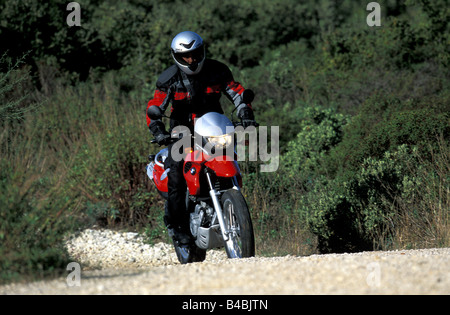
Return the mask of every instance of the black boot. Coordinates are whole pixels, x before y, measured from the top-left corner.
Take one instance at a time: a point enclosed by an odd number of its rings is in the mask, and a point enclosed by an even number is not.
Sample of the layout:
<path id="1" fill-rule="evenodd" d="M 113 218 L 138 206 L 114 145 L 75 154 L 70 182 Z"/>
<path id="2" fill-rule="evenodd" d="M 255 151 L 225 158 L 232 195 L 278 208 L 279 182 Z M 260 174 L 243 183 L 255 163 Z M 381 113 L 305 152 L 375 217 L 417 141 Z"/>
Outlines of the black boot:
<path id="1" fill-rule="evenodd" d="M 167 228 L 168 228 L 169 236 L 173 238 L 174 241 L 181 245 L 188 245 L 191 241 L 191 236 L 189 231 L 185 228 L 179 227 L 181 226 L 176 226 L 168 225 Z"/>
<path id="2" fill-rule="evenodd" d="M 187 227 L 187 224 L 181 224 L 178 222 L 173 222 L 175 223 L 170 222 L 170 216 L 168 212 L 168 202 L 166 201 L 165 205 L 165 209 L 166 213 L 164 217 L 164 222 L 168 230 L 169 236 L 170 237 L 180 244 L 186 245 L 190 243 L 191 239 L 190 227 Z M 187 218 L 182 218 L 185 219 Z"/>

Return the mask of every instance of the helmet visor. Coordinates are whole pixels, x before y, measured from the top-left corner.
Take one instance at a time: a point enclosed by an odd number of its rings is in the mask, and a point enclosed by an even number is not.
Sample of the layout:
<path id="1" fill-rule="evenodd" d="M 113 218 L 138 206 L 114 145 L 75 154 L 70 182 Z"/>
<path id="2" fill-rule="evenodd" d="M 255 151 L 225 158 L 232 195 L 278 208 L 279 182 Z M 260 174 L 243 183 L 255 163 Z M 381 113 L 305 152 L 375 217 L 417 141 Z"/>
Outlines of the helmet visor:
<path id="1" fill-rule="evenodd" d="M 202 61 L 205 57 L 205 50 L 203 44 L 202 46 L 194 50 L 182 53 L 173 53 L 174 58 L 182 65 L 187 66 L 192 66 L 196 65 Z"/>

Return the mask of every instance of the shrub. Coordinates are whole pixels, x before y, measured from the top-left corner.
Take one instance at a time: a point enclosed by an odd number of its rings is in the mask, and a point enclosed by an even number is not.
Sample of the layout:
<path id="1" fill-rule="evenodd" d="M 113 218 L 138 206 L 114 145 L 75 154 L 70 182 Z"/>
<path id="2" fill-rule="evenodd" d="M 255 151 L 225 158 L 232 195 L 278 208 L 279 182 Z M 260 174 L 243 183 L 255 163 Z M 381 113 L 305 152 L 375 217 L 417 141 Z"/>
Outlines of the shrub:
<path id="1" fill-rule="evenodd" d="M 295 140 L 293 140 L 288 144 L 287 152 L 283 156 L 281 160 L 281 164 L 288 177 L 293 179 L 308 180 L 313 176 L 326 173 L 321 162 L 328 152 L 340 142 L 342 138 L 342 129 L 348 119 L 343 115 L 338 113 L 332 109 L 321 109 L 317 107 L 307 107 L 298 109 L 296 114 L 303 118 L 298 129 L 301 130 L 297 135 Z"/>
<path id="2" fill-rule="evenodd" d="M 407 201 L 406 192 L 414 187 L 419 188 L 422 179 L 417 173 L 423 172 L 422 166 L 427 165 L 427 174 L 433 173 L 431 161 L 431 152 L 440 152 L 439 134 L 445 143 L 449 136 L 448 113 L 445 109 L 447 105 L 437 102 L 429 106 L 421 100 L 412 100 L 404 101 L 394 98 L 376 95 L 365 102 L 357 115 L 349 119 L 330 110 L 319 110 L 315 108 L 305 108 L 303 112 L 302 129 L 296 140 L 289 143 L 287 152 L 282 156 L 280 165 L 283 172 L 278 182 L 289 192 L 288 197 L 295 206 L 298 220 L 307 223 L 311 232 L 318 237 L 318 249 L 323 252 L 337 252 L 389 248 L 396 242 L 396 235 L 404 225 L 396 216 L 410 217 L 404 206 Z"/>
<path id="3" fill-rule="evenodd" d="M 381 158 L 388 150 L 393 150 L 398 146 L 403 144 L 416 145 L 420 148 L 425 148 L 427 143 L 437 143 L 436 140 L 440 134 L 447 140 L 450 135 L 448 104 L 440 103 L 446 99 L 442 98 L 431 104 L 422 100 L 411 100 L 403 101 L 394 97 L 388 97 L 381 94 L 376 94 L 364 102 L 356 116 L 352 117 L 348 124 L 344 127 L 342 141 L 330 151 L 324 162 L 331 175 L 357 171 L 364 159 L 371 157 Z"/>
<path id="4" fill-rule="evenodd" d="M 20 157 L 10 155 L 10 159 L 0 159 L 0 166 L 0 271 L 0 283 L 26 278 L 35 279 L 59 274 L 67 265 L 69 258 L 63 247 L 63 238 L 77 227 L 78 222 L 68 209 L 71 201 L 71 195 L 67 193 L 61 183 L 61 175 L 57 176 L 42 176 L 38 170 L 46 169 L 44 160 L 32 161 L 37 157 L 28 155 Z M 28 163 L 28 168 L 20 162 Z M 23 155 L 27 151 L 19 150 Z"/>
<path id="5" fill-rule="evenodd" d="M 300 196 L 299 206 L 297 210 L 304 219 L 310 230 L 317 238 L 317 250 L 322 253 L 337 252 L 351 252 L 371 249 L 370 245 L 358 225 L 358 215 L 357 210 L 351 202 L 347 190 L 348 182 L 343 182 L 339 179 L 331 180 L 321 178 L 316 181 L 314 185 L 307 193 Z"/>
<path id="6" fill-rule="evenodd" d="M 448 207 L 448 186 L 445 171 L 448 167 L 448 144 L 444 144 L 441 151 L 433 153 L 441 157 L 439 161 L 426 161 L 417 147 L 402 145 L 395 150 L 386 152 L 381 158 L 368 157 L 352 178 L 325 179 L 316 183 L 312 190 L 302 197 L 300 212 L 304 213 L 313 233 L 317 235 L 319 240 L 318 248 L 322 252 L 338 252 L 377 249 L 388 249 L 407 245 L 413 239 L 418 242 L 412 235 L 417 232 L 428 240 L 422 239 L 422 244 L 434 243 L 430 240 L 438 238 L 440 243 L 448 243 L 449 239 L 445 229 L 448 224 Z M 427 235 L 417 229 L 428 231 Z M 399 238 L 400 233 L 403 239 Z"/>
<path id="7" fill-rule="evenodd" d="M 145 170 L 147 153 L 150 148 L 148 140 L 148 134 L 140 132 L 146 128 L 137 129 L 134 124 L 124 123 L 123 125 L 109 126 L 105 133 L 90 134 L 76 156 L 70 174 L 73 189 L 81 191 L 81 195 L 87 209 L 96 216 L 98 221 L 110 226 L 142 226 L 147 224 L 148 211 L 153 202 L 152 200 L 156 195 L 150 192 Z"/>

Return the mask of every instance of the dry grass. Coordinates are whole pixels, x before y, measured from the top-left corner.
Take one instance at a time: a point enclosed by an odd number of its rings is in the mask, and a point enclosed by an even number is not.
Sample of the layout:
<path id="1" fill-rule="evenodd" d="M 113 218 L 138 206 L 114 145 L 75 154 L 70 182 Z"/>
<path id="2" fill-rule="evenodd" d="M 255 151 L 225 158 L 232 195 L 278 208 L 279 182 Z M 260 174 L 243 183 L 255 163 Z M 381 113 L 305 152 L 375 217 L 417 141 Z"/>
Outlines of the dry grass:
<path id="1" fill-rule="evenodd" d="M 419 159 L 420 164 L 427 166 L 419 169 L 417 176 L 421 184 L 416 190 L 412 199 L 399 201 L 399 215 L 397 219 L 398 228 L 395 234 L 395 242 L 397 247 L 404 248 L 417 248 L 450 247 L 450 228 L 449 224 L 450 208 L 450 155 L 449 144 L 441 137 L 438 141 L 439 146 L 437 151 L 430 149 L 431 162 L 427 162 L 422 158 Z"/>

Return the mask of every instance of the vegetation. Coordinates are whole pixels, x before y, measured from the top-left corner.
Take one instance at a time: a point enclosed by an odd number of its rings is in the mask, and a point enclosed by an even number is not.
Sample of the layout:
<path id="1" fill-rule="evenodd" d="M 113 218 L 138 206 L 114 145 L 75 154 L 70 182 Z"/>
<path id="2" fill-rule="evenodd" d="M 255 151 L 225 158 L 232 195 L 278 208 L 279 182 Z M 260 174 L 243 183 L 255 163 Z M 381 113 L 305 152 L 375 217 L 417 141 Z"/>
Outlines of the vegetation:
<path id="1" fill-rule="evenodd" d="M 0 37 L 5 45 L 0 46 L 0 164 L 0 282 L 64 272 L 68 260 L 61 241 L 76 229 L 94 225 L 145 231 L 151 240 L 166 239 L 162 221 L 163 204 L 145 174 L 147 155 L 156 152 L 145 124 L 145 104 L 152 97 L 157 75 L 172 63 L 168 48 L 174 35 L 183 30 L 195 30 L 206 40 L 209 56 L 227 63 L 232 69 L 235 78 L 257 94 L 253 107 L 260 125 L 280 125 L 280 169 L 275 173 L 259 173 L 255 162 L 244 162 L 244 191 L 254 219 L 258 254 L 269 255 L 389 249 L 450 246 L 449 212 L 450 63 L 450 9 L 446 0 L 379 1 L 382 10 L 381 27 L 368 27 L 366 4 L 347 0 L 270 1 L 266 0 L 237 1 L 175 0 L 81 1 L 81 26 L 68 27 L 65 20 L 67 2 L 23 0 L 0 3 Z M 226 99 L 223 104 L 227 114 L 232 112 Z"/>

